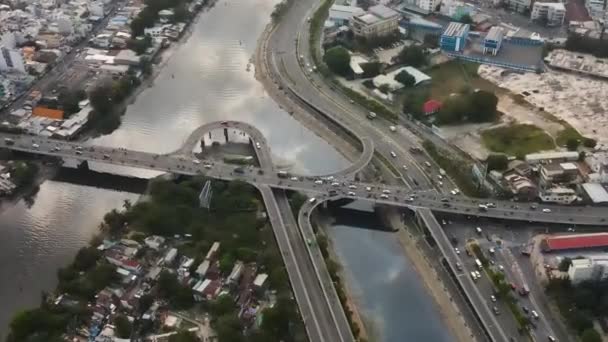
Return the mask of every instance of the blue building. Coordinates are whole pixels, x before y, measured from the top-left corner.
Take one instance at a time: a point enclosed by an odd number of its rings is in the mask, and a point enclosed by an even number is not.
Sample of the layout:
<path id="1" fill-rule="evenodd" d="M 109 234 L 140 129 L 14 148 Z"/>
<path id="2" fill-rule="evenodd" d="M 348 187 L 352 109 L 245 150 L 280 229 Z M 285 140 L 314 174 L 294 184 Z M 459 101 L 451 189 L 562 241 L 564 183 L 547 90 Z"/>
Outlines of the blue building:
<path id="1" fill-rule="evenodd" d="M 503 40 L 504 32 L 502 28 L 497 26 L 493 26 L 489 31 L 484 39 L 483 44 L 483 53 L 486 54 L 488 53 L 494 56 L 496 55 L 500 49 Z"/>
<path id="2" fill-rule="evenodd" d="M 470 25 L 457 22 L 451 22 L 442 34 L 440 40 L 440 46 L 441 50 L 453 52 L 461 52 L 464 50 L 469 31 Z"/>

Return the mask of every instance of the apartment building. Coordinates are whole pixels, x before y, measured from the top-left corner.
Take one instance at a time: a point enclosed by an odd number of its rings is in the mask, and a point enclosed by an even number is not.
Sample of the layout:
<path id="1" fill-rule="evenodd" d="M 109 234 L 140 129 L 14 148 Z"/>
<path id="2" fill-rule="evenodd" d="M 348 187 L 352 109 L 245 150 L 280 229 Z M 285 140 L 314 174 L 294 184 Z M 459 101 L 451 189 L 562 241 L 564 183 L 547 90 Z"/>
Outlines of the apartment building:
<path id="1" fill-rule="evenodd" d="M 566 11 L 565 7 L 563 3 L 537 2 L 535 2 L 532 8 L 531 15 L 531 20 L 539 22 L 546 22 L 546 26 L 561 26 L 564 22 Z"/>

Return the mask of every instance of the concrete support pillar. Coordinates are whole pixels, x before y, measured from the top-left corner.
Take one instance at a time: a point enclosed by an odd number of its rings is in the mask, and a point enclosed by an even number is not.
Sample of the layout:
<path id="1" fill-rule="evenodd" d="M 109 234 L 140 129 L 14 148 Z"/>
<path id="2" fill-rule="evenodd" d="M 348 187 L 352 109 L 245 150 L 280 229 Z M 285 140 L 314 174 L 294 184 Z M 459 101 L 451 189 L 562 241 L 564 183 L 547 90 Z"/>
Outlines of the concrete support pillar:
<path id="1" fill-rule="evenodd" d="M 229 129 L 225 128 L 223 130 L 225 138 L 225 142 L 228 142 L 229 141 L 228 134 L 228 130 Z"/>

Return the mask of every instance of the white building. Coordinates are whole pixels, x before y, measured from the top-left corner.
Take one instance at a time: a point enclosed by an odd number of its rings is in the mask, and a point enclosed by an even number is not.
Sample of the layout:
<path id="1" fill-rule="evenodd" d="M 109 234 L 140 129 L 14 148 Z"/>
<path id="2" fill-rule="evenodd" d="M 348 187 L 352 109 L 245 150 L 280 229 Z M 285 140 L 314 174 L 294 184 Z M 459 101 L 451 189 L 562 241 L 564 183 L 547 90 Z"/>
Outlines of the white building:
<path id="1" fill-rule="evenodd" d="M 537 2 L 535 2 L 532 8 L 531 15 L 531 19 L 535 21 L 546 21 L 547 26 L 561 26 L 565 18 L 566 11 L 565 7 L 563 3 Z"/>
<path id="2" fill-rule="evenodd" d="M 539 192 L 539 197 L 541 201 L 551 203 L 566 204 L 570 204 L 577 200 L 578 197 L 575 190 L 569 188 L 561 187 L 551 187 L 553 188 L 544 189 Z"/>
<path id="3" fill-rule="evenodd" d="M 399 25 L 398 25 L 401 15 L 397 12 L 383 5 L 376 5 L 369 8 L 366 14 L 353 17 L 351 24 L 351 28 L 356 36 L 367 38 L 386 36 L 398 30 Z"/>
<path id="4" fill-rule="evenodd" d="M 335 4 L 330 7 L 328 18 L 328 20 L 334 23 L 338 26 L 349 25 L 353 17 L 362 15 L 366 12 L 362 8 L 354 6 L 335 5 Z"/>
<path id="5" fill-rule="evenodd" d="M 15 50 L 2 47 L 0 50 L 0 71 L 16 70 L 21 72 L 25 72 L 25 66 L 22 54 L 19 50 Z"/>
<path id="6" fill-rule="evenodd" d="M 417 7 L 429 12 L 435 12 L 437 8 L 442 2 L 441 0 L 416 0 L 416 3 Z"/>
<path id="7" fill-rule="evenodd" d="M 531 0 L 505 0 L 505 4 L 512 10 L 521 13 L 523 13 L 529 10 L 530 10 L 531 4 Z"/>
<path id="8" fill-rule="evenodd" d="M 575 284 L 588 280 L 600 280 L 608 278 L 608 257 L 604 256 L 605 257 L 594 257 L 582 259 L 576 259 L 572 260 L 572 264 L 568 270 L 568 275 L 572 283 Z"/>

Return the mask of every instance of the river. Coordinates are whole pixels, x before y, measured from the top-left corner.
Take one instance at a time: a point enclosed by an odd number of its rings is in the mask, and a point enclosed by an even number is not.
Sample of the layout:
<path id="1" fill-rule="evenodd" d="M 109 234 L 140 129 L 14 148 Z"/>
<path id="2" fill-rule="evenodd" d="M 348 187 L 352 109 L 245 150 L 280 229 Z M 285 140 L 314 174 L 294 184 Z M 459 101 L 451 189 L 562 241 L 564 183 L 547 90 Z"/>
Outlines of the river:
<path id="1" fill-rule="evenodd" d="M 341 169 L 348 165 L 348 161 L 324 141 L 300 124 L 275 104 L 256 80 L 251 62 L 257 40 L 267 23 L 275 1 L 263 0 L 220 0 L 212 9 L 200 15 L 184 42 L 173 48 L 170 58 L 151 86 L 143 91 L 127 109 L 120 128 L 112 134 L 94 139 L 91 143 L 161 153 L 174 151 L 196 127 L 208 122 L 227 119 L 245 121 L 258 127 L 267 138 L 276 163 L 289 166 L 294 171 L 302 173 L 325 173 Z M 41 187 L 31 207 L 23 200 L 0 212 L 0 254 L 2 258 L 0 295 L 3 305 L 0 311 L 0 338 L 4 338 L 10 316 L 17 310 L 34 306 L 39 302 L 41 290 L 52 290 L 56 283 L 56 269 L 69 263 L 78 248 L 83 247 L 95 232 L 104 213 L 111 209 L 120 207 L 124 199 L 137 199 L 136 194 L 47 180 Z M 377 313 L 404 316 L 416 314 L 411 324 L 420 327 L 429 317 L 423 316 L 417 307 L 420 301 L 429 301 L 429 297 L 422 293 L 411 306 L 406 305 Z M 411 287 L 421 287 L 416 276 L 398 279 L 391 292 L 386 292 L 381 302 L 388 304 L 400 295 L 396 289 L 402 289 L 403 294 L 411 293 Z M 367 250 L 365 231 L 353 228 L 344 233 L 346 238 L 343 244 L 357 246 L 360 253 Z M 363 298 L 377 298 L 383 294 L 375 292 L 368 283 L 372 279 L 360 279 L 356 276 L 362 268 L 353 266 L 352 273 Z M 381 251 L 392 248 L 391 238 L 383 240 L 373 239 L 368 243 Z M 381 316 L 387 330 L 392 331 L 407 323 Z M 354 265 L 362 255 L 343 252 L 345 266 Z M 380 263 L 394 261 L 398 257 L 379 254 L 373 258 Z M 130 174 L 147 178 L 155 174 L 148 171 L 130 170 Z M 364 310 L 374 310 L 375 304 L 363 300 Z M 116 167 L 105 167 L 105 170 L 116 171 Z"/>

